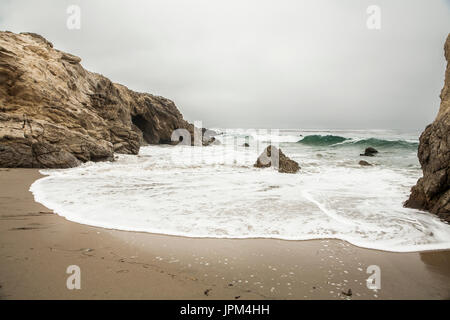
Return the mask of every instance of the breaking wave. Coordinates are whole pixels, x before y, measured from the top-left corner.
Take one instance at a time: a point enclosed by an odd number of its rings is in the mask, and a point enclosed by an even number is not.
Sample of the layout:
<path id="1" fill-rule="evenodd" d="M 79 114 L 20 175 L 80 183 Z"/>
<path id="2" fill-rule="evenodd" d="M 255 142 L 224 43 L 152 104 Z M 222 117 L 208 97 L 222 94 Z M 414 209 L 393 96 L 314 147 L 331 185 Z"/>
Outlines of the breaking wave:
<path id="1" fill-rule="evenodd" d="M 367 147 L 369 146 L 383 148 L 397 148 L 418 149 L 418 143 L 404 140 L 388 140 L 376 138 L 370 138 L 360 139 L 348 138 L 340 136 L 330 135 L 309 135 L 298 141 L 298 143 L 313 146 L 352 146 Z"/>
<path id="2" fill-rule="evenodd" d="M 309 135 L 298 141 L 298 142 L 303 144 L 315 146 L 323 146 L 338 144 L 350 139 L 344 137 L 332 135 Z"/>

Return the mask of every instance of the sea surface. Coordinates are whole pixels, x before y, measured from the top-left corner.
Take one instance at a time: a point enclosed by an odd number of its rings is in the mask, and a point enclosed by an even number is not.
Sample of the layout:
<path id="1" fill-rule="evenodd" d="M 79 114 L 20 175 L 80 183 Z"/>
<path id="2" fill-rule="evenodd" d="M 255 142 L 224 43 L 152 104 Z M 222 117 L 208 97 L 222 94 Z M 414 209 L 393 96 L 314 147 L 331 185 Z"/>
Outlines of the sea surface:
<path id="1" fill-rule="evenodd" d="M 71 221 L 106 228 L 192 237 L 235 238 L 273 238 L 289 240 L 301 240 L 330 238 L 345 240 L 357 246 L 390 251 L 407 252 L 450 248 L 450 226 L 429 213 L 402 207 L 403 202 L 408 198 L 410 189 L 422 174 L 417 157 L 419 132 L 410 133 L 382 130 L 274 130 L 214 129 L 221 133 L 216 137 L 222 144 L 203 147 L 157 145 L 141 147 L 139 155 L 116 155 L 115 162 L 87 163 L 76 168 L 41 170 L 45 177 L 36 181 L 30 188 L 36 200 Z M 261 169 L 252 167 L 258 156 L 268 144 L 276 145 L 289 157 L 300 164 L 301 170 L 296 174 L 282 174 L 271 168 Z M 380 152 L 374 157 L 363 157 L 359 155 L 370 145 Z M 364 168 L 357 163 L 364 159 L 374 165 Z M 242 147 L 247 142 L 251 147 Z"/>

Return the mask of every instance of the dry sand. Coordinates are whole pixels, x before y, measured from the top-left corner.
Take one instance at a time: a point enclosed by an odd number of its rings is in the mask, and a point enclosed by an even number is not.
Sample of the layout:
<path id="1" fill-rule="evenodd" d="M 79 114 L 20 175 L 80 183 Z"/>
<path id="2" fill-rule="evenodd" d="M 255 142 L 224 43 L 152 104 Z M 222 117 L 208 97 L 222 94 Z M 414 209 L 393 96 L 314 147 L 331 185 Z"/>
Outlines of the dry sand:
<path id="1" fill-rule="evenodd" d="M 0 299 L 349 299 L 340 292 L 352 289 L 351 299 L 450 299 L 450 251 L 441 251 L 421 253 L 395 253 L 359 248 L 340 240 L 288 241 L 269 239 L 228 240 L 222 239 L 201 239 L 109 230 L 82 225 L 68 221 L 35 202 L 28 186 L 41 176 L 36 169 L 0 169 Z M 81 270 L 81 290 L 68 290 L 66 286 L 66 270 L 69 265 L 78 265 Z M 368 276 L 366 270 L 369 265 L 378 265 L 381 270 L 381 289 L 376 292 L 368 289 L 365 282 Z"/>

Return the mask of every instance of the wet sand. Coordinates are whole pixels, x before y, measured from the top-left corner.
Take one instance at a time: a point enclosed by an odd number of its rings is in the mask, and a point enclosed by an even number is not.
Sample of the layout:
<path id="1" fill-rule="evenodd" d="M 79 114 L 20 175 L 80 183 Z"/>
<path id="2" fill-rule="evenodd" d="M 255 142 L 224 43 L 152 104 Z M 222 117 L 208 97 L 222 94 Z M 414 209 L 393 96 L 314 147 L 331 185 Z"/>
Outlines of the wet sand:
<path id="1" fill-rule="evenodd" d="M 109 230 L 77 224 L 58 216 L 34 200 L 28 187 L 41 176 L 37 169 L 0 169 L 0 299 L 278 299 L 450 299 L 450 250 L 418 253 L 395 253 L 359 248 L 340 240 L 289 241 L 269 239 L 201 239 Z M 78 265 L 81 270 L 81 290 L 68 290 L 66 286 L 67 275 L 66 270 L 69 265 Z M 381 290 L 374 291 L 367 288 L 366 279 L 370 276 L 365 272 L 369 265 L 378 265 L 381 271 Z M 353 292 L 351 298 L 341 293 L 349 289 Z"/>

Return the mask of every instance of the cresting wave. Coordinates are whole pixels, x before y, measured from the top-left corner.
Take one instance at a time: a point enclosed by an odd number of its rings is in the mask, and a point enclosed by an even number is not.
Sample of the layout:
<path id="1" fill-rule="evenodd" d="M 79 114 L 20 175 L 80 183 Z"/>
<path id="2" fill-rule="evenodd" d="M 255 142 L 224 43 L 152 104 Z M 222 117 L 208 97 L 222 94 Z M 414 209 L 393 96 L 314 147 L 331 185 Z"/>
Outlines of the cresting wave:
<path id="1" fill-rule="evenodd" d="M 71 169 L 42 171 L 47 177 L 37 180 L 30 188 L 36 200 L 71 221 L 105 228 L 193 237 L 228 238 L 274 238 L 288 240 L 303 240 L 328 238 L 341 239 L 362 247 L 401 252 L 442 249 L 450 249 L 450 227 L 431 214 L 401 207 L 403 202 L 420 173 L 419 164 L 403 164 L 413 158 L 417 162 L 414 150 L 399 153 L 400 162 L 391 161 L 391 157 L 376 157 L 378 164 L 369 168 L 363 168 L 358 165 L 353 153 L 332 151 L 324 153 L 319 157 L 315 148 L 296 143 L 289 143 L 282 150 L 301 164 L 302 169 L 299 174 L 281 174 L 271 169 L 257 169 L 252 166 L 260 150 L 222 145 L 203 148 L 183 146 L 172 147 L 158 146 L 143 147 L 138 156 L 119 155 L 117 162 L 89 163 Z"/>
<path id="2" fill-rule="evenodd" d="M 321 135 L 309 135 L 298 141 L 298 143 L 307 144 L 305 145 L 322 146 L 327 146 L 336 144 L 341 143 L 347 140 L 349 140 L 349 138 L 345 138 L 340 136 L 328 135 L 323 136 Z"/>
<path id="3" fill-rule="evenodd" d="M 220 141 L 225 142 L 233 139 L 238 138 L 244 142 L 252 141 L 268 143 L 270 142 L 279 143 L 298 143 L 306 146 L 327 147 L 325 146 L 336 147 L 367 147 L 369 146 L 381 148 L 397 148 L 417 150 L 419 143 L 416 141 L 410 141 L 402 139 L 391 139 L 376 137 L 349 137 L 327 134 L 300 135 L 286 134 L 286 135 L 274 133 L 246 132 L 244 129 L 237 132 L 223 132 L 217 137 Z"/>
<path id="4" fill-rule="evenodd" d="M 368 146 L 390 148 L 403 148 L 418 149 L 418 142 L 413 142 L 402 140 L 388 140 L 376 138 L 371 138 L 357 139 L 331 135 L 309 135 L 298 141 L 298 143 L 314 146 L 361 146 L 365 147 Z"/>

